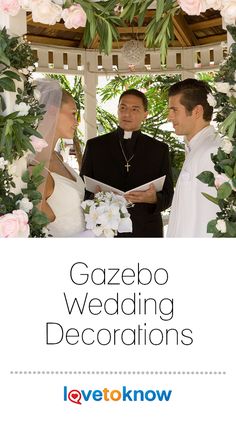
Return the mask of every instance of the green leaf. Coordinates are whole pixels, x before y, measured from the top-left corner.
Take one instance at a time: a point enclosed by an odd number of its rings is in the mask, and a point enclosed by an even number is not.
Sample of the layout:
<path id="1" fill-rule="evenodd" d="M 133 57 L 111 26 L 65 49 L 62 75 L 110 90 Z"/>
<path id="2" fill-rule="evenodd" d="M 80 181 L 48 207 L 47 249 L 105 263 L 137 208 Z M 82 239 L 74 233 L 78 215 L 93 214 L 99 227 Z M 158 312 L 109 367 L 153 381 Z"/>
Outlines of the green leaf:
<path id="1" fill-rule="evenodd" d="M 205 193 L 206 192 L 202 192 L 202 195 L 208 199 L 210 201 L 216 204 L 217 205 L 219 205 L 219 203 L 218 199 L 210 195 Z"/>
<path id="2" fill-rule="evenodd" d="M 217 220 L 210 220 L 212 221 L 208 222 L 207 229 L 207 233 L 212 233 L 214 234 L 216 230 L 216 228 Z"/>
<path id="3" fill-rule="evenodd" d="M 233 237 L 236 237 L 236 223 L 234 222 L 226 221 L 227 229 L 228 234 Z"/>
<path id="4" fill-rule="evenodd" d="M 228 198 L 231 194 L 232 193 L 232 189 L 229 183 L 223 183 L 219 188 L 217 192 L 217 197 L 220 199 L 224 199 Z"/>
<path id="5" fill-rule="evenodd" d="M 27 170 L 22 174 L 22 178 L 21 176 L 23 182 L 26 183 L 28 183 L 30 180 L 30 174 L 28 170 Z"/>
<path id="6" fill-rule="evenodd" d="M 0 48 L 0 63 L 2 63 L 6 65 L 6 66 L 10 66 L 10 62 L 9 58 L 5 55 L 4 51 Z"/>
<path id="7" fill-rule="evenodd" d="M 4 78 L 0 78 L 0 87 L 1 87 L 6 90 L 11 92 L 15 92 L 16 89 L 15 84 L 13 80 L 7 77 L 2 77 Z"/>
<path id="8" fill-rule="evenodd" d="M 210 171 L 205 171 L 203 172 L 196 177 L 198 179 L 202 182 L 206 184 L 208 184 L 209 187 L 213 187 L 214 185 L 215 179 L 214 174 Z"/>
<path id="9" fill-rule="evenodd" d="M 12 79 L 14 79 L 18 81 L 21 81 L 22 80 L 19 74 L 10 70 L 6 70 L 5 72 L 4 70 L 4 75 Z"/>
<path id="10" fill-rule="evenodd" d="M 156 14 L 155 19 L 157 23 L 161 18 L 164 10 L 165 3 L 164 5 L 164 0 L 159 0 L 158 2 L 157 0 L 156 7 Z"/>
<path id="11" fill-rule="evenodd" d="M 232 178 L 234 174 L 234 172 L 232 168 L 230 166 L 226 165 L 224 169 L 225 169 L 225 171 L 226 175 L 230 178 Z"/>
<path id="12" fill-rule="evenodd" d="M 235 189 L 236 187 L 236 179 L 234 176 L 232 179 L 232 184 Z"/>
<path id="13" fill-rule="evenodd" d="M 43 162 L 37 165 L 32 168 L 32 177 L 35 177 L 41 174 L 44 168 L 44 164 Z"/>

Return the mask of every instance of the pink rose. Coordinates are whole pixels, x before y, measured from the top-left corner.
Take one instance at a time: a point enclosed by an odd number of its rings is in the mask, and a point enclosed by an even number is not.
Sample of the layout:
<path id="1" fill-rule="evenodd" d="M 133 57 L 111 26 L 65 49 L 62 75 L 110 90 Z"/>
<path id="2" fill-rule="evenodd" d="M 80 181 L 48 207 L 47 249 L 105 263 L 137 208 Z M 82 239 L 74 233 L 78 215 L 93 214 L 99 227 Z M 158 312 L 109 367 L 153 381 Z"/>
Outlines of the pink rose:
<path id="1" fill-rule="evenodd" d="M 229 1 L 228 4 L 226 2 L 221 11 L 222 18 L 223 16 L 226 25 L 235 25 L 236 23 L 236 1 Z"/>
<path id="2" fill-rule="evenodd" d="M 20 9 L 20 6 L 18 0 L 0 0 L 0 10 L 1 10 L 5 13 L 10 15 L 13 16 L 17 15 Z"/>
<path id="3" fill-rule="evenodd" d="M 62 8 L 58 5 L 54 3 L 53 3 L 49 0 L 31 0 L 32 16 L 32 18 L 34 22 L 38 22 L 50 25 L 55 25 L 57 21 L 58 22 L 60 21 L 61 17 Z"/>
<path id="4" fill-rule="evenodd" d="M 217 190 L 218 190 L 220 186 L 224 183 L 229 181 L 229 178 L 224 174 L 220 174 L 216 176 L 215 181 L 214 183 Z"/>
<path id="5" fill-rule="evenodd" d="M 177 0 L 182 10 L 186 12 L 189 15 L 200 15 L 200 13 L 206 10 L 206 9 L 203 4 L 205 2 L 201 0 Z"/>
<path id="6" fill-rule="evenodd" d="M 34 148 L 35 152 L 41 152 L 44 148 L 48 146 L 48 143 L 43 139 L 39 138 L 35 136 L 32 136 L 30 139 L 30 141 L 32 145 Z"/>
<path id="7" fill-rule="evenodd" d="M 29 226 L 28 223 L 28 215 L 22 210 L 15 210 L 11 213 L 9 213 L 4 215 L 0 217 L 0 237 L 8 238 L 9 237 L 28 237 L 30 232 Z"/>
<path id="8" fill-rule="evenodd" d="M 65 27 L 69 29 L 73 28 L 77 29 L 79 27 L 85 27 L 87 18 L 85 13 L 82 7 L 78 4 L 74 5 L 69 8 L 64 9 L 62 13 L 62 17 L 65 22 Z"/>

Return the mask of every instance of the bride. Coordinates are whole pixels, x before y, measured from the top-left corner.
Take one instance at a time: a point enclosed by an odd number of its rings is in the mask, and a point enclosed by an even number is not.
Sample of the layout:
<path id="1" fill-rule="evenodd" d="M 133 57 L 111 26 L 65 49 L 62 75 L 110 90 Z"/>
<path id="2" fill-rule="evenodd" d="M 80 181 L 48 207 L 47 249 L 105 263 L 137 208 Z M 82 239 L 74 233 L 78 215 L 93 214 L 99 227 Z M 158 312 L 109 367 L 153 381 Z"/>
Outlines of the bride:
<path id="1" fill-rule="evenodd" d="M 55 146 L 59 138 L 72 139 L 78 124 L 76 104 L 71 95 L 61 88 L 58 81 L 51 79 L 42 79 L 36 81 L 36 88 L 40 93 L 39 103 L 44 105 L 45 114 L 43 119 L 40 121 L 38 129 L 43 138 L 48 144 L 35 158 L 36 163 L 43 161 L 45 166 L 45 179 L 42 191 L 42 203 L 41 207 L 42 211 L 46 213 L 50 221 L 48 228 L 50 234 L 54 237 L 62 237 L 83 236 L 85 232 L 81 234 L 85 228 L 84 217 L 81 204 L 84 198 L 84 184 L 81 178 L 68 164 L 64 163 L 61 157 L 55 150 Z"/>

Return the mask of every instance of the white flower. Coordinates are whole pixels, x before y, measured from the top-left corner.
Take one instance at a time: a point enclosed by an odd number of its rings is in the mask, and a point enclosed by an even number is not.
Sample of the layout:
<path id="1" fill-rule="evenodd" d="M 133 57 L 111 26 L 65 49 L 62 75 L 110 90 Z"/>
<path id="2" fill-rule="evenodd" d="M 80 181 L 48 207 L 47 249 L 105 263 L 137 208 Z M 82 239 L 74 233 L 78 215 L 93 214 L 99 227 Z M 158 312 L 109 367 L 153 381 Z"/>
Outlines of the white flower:
<path id="1" fill-rule="evenodd" d="M 216 107 L 217 103 L 216 99 L 214 97 L 211 93 L 208 93 L 207 97 L 207 101 L 210 106 L 214 108 Z"/>
<path id="2" fill-rule="evenodd" d="M 8 161 L 3 158 L 5 157 L 0 157 L 0 170 L 4 170 L 6 165 L 8 165 Z"/>
<path id="3" fill-rule="evenodd" d="M 132 232 L 132 222 L 130 218 L 128 217 L 124 217 L 126 218 L 122 218 L 119 223 L 118 230 L 119 233 L 130 232 Z"/>
<path id="4" fill-rule="evenodd" d="M 217 220 L 216 227 L 216 229 L 222 233 L 222 234 L 226 233 L 227 228 L 226 227 L 226 222 L 224 220 L 220 219 L 221 220 Z"/>
<path id="5" fill-rule="evenodd" d="M 21 102 L 19 104 L 15 104 L 14 109 L 14 111 L 18 112 L 18 116 L 26 116 L 28 113 L 30 109 L 30 105 L 25 104 L 27 103 Z"/>
<path id="6" fill-rule="evenodd" d="M 23 69 L 19 69 L 18 71 L 23 74 L 26 75 L 30 74 L 29 73 L 29 70 L 26 68 L 21 68 Z"/>
<path id="7" fill-rule="evenodd" d="M 205 4 L 206 8 L 206 9 L 210 9 L 211 8 L 216 10 L 220 10 L 222 6 L 222 0 L 205 0 L 206 6 Z"/>
<path id="8" fill-rule="evenodd" d="M 130 219 L 130 215 L 127 210 L 126 206 L 127 202 L 123 196 L 118 195 L 108 192 L 99 192 L 94 196 L 94 200 L 89 200 L 82 202 L 81 206 L 84 210 L 85 218 L 86 228 L 93 231 L 96 236 L 101 236 L 102 234 L 106 237 L 112 237 L 116 235 L 118 231 L 122 233 L 125 232 L 132 232 L 132 223 Z"/>
<path id="9" fill-rule="evenodd" d="M 215 86 L 217 91 L 223 93 L 228 94 L 229 90 L 230 90 L 230 86 L 228 82 L 216 82 Z"/>
<path id="10" fill-rule="evenodd" d="M 234 0 L 222 0 L 223 6 L 223 7 L 221 10 L 221 14 L 224 19 L 226 25 L 235 25 L 236 21 L 236 1 Z"/>
<path id="11" fill-rule="evenodd" d="M 51 2 L 50 0 L 32 0 L 31 3 L 32 14 L 32 18 L 34 22 L 38 22 L 50 25 L 55 25 L 57 21 L 58 22 L 59 22 L 61 18 L 62 10 L 61 6 Z"/>
<path id="12" fill-rule="evenodd" d="M 227 154 L 230 154 L 232 151 L 233 147 L 232 143 L 229 138 L 225 137 L 224 137 L 222 141 L 220 146 L 223 151 Z"/>
<path id="13" fill-rule="evenodd" d="M 22 8 L 22 9 L 27 10 L 31 10 L 32 6 L 31 5 L 31 0 L 18 0 L 20 5 Z"/>
<path id="14" fill-rule="evenodd" d="M 33 203 L 26 197 L 22 198 L 18 203 L 19 203 L 19 209 L 20 209 L 26 212 L 26 213 L 30 213 L 29 212 L 33 207 Z"/>

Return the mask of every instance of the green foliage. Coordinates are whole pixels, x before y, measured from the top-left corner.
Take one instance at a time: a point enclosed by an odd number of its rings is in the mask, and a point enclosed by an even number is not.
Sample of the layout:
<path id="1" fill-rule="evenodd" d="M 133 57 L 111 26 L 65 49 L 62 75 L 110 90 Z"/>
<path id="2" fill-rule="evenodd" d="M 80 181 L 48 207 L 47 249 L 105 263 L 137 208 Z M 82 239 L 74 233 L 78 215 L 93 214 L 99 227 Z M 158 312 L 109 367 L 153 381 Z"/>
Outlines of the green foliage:
<path id="1" fill-rule="evenodd" d="M 18 172 L 13 172 L 21 162 L 23 166 L 27 164 L 27 158 L 29 153 L 34 151 L 31 141 L 31 136 L 42 137 L 37 131 L 38 121 L 43 117 L 43 109 L 34 96 L 34 89 L 29 79 L 31 72 L 35 69 L 33 54 L 28 44 L 15 37 L 11 37 L 6 33 L 6 29 L 0 30 L 0 150 L 0 216 L 11 214 L 16 210 L 20 209 L 22 199 L 25 198 L 30 208 L 25 208 L 28 216 L 28 222 L 30 229 L 30 237 L 45 237 L 44 227 L 48 224 L 48 220 L 44 213 L 40 212 L 38 205 L 42 199 L 41 194 L 37 189 L 43 180 L 42 173 L 43 165 L 37 165 L 30 174 L 27 168 L 22 177 L 18 177 Z M 11 92 L 15 101 L 14 112 L 4 116 L 6 106 L 4 101 L 6 91 Z M 16 89 L 16 82 L 21 82 L 21 88 Z M 24 77 L 19 71 L 22 67 L 24 70 Z M 21 111 L 22 105 L 25 110 Z"/>
<path id="2" fill-rule="evenodd" d="M 219 212 L 217 212 L 216 219 L 211 220 L 208 225 L 208 230 L 215 237 L 236 237 L 236 113 L 235 109 L 236 105 L 236 92 L 235 88 L 236 82 L 236 77 L 235 73 L 236 67 L 236 43 L 232 43 L 230 49 L 229 56 L 222 64 L 218 72 L 215 76 L 215 86 L 216 114 L 216 120 L 219 125 L 219 129 L 223 137 L 222 143 L 216 154 L 211 156 L 215 170 L 217 174 L 213 174 L 205 171 L 198 176 L 198 179 L 210 186 L 215 187 L 217 191 L 217 197 L 215 198 L 205 193 L 204 196 L 209 200 L 219 206 Z M 228 28 L 235 42 L 236 42 L 236 26 L 228 26 Z"/>

